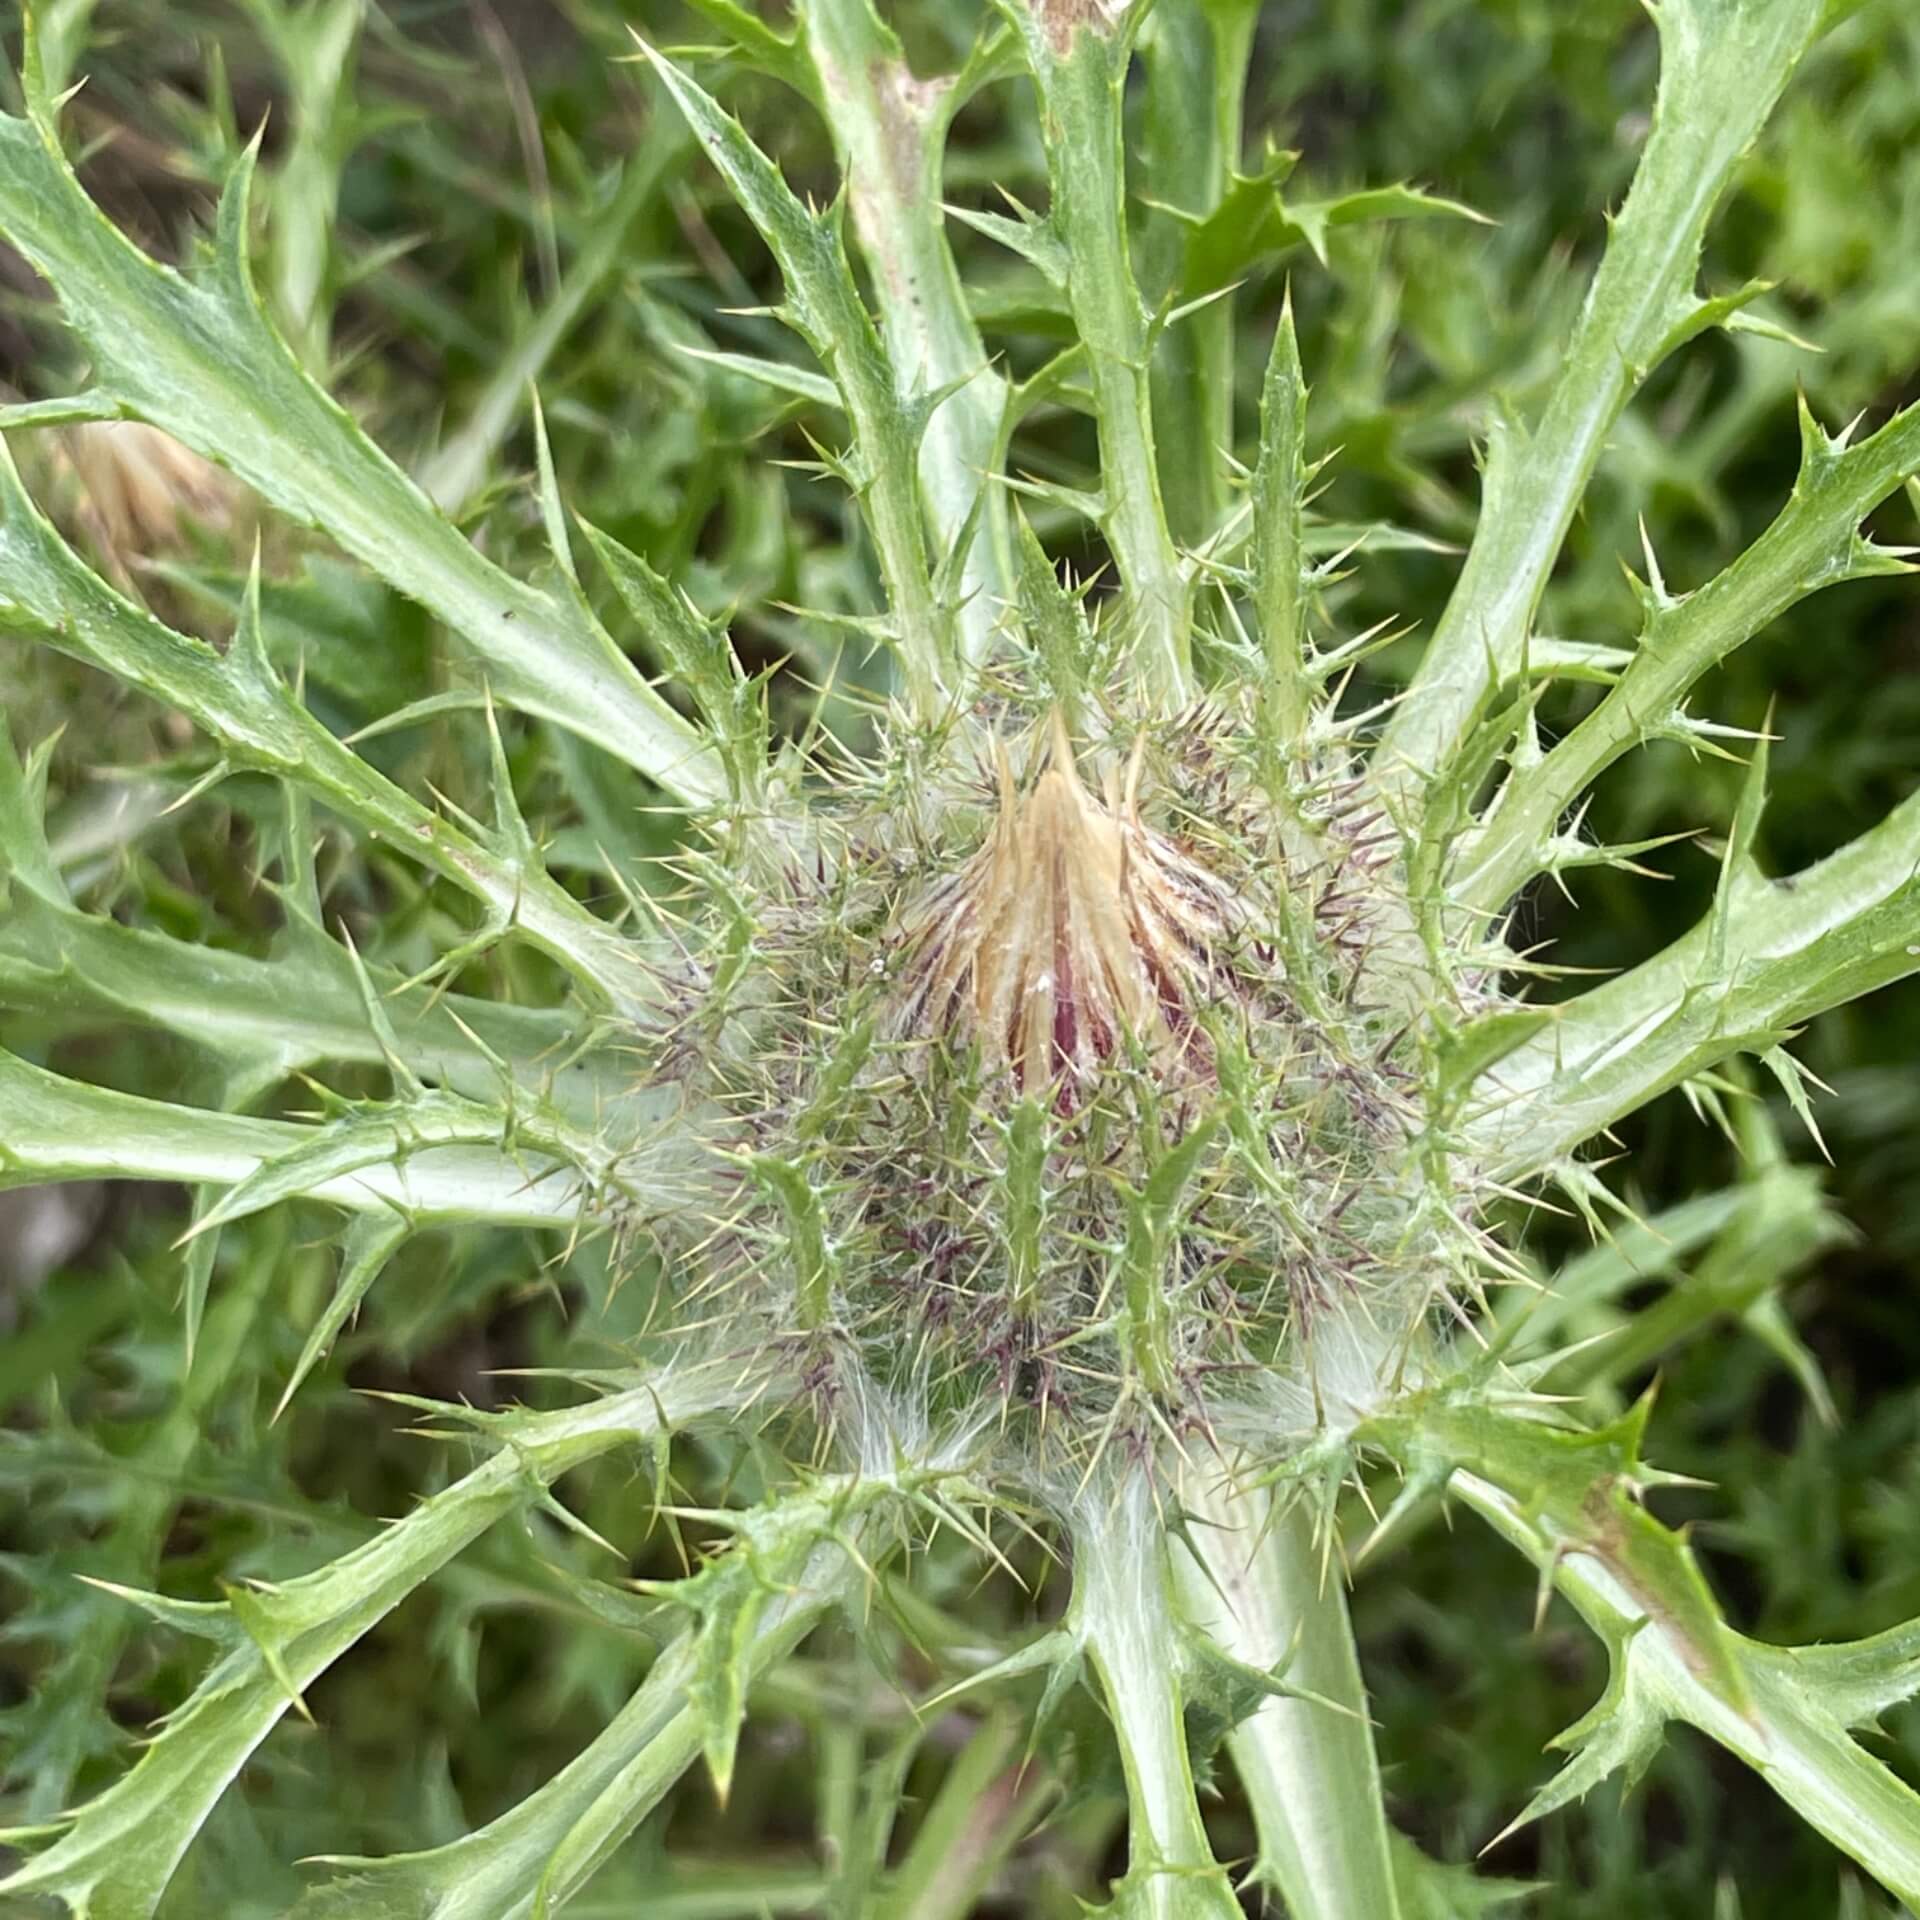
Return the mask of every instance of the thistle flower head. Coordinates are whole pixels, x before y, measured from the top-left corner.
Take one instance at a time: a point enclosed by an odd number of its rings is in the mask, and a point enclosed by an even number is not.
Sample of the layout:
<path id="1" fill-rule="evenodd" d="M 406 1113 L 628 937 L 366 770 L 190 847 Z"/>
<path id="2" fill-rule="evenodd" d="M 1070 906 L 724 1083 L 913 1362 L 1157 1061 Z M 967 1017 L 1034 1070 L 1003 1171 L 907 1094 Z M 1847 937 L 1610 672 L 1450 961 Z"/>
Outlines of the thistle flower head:
<path id="1" fill-rule="evenodd" d="M 727 926 L 688 985 L 682 1026 L 705 1043 L 662 1042 L 733 1158 L 732 1199 L 700 1242 L 714 1275 L 691 1299 L 693 1324 L 711 1329 L 716 1299 L 746 1338 L 797 1341 L 825 1418 L 879 1391 L 935 1421 L 999 1402 L 996 1443 L 1010 1472 L 1050 1488 L 1119 1438 L 1149 1454 L 1155 1429 L 1308 1431 L 1334 1407 L 1359 1411 L 1405 1377 L 1438 1287 L 1474 1260 L 1470 1215 L 1426 1205 L 1416 1165 L 1424 1109 L 1405 1024 L 1405 956 L 1370 930 L 1406 918 L 1399 874 L 1336 766 L 1295 791 L 1277 792 L 1243 715 L 1222 707 L 1110 718 L 1076 745 L 1058 708 L 1040 705 L 1020 746 L 1019 708 L 1001 706 L 982 784 L 969 738 L 907 728 L 832 796 L 833 856 L 787 864 L 779 878 L 707 922 Z"/>

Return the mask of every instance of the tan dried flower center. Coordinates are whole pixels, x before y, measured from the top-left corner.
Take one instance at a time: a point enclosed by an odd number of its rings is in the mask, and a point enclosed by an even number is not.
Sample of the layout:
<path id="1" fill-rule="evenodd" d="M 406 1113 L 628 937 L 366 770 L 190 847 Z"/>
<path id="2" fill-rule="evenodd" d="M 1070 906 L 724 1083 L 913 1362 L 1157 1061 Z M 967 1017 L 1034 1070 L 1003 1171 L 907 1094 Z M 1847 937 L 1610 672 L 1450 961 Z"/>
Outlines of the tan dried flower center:
<path id="1" fill-rule="evenodd" d="M 1141 759 L 1137 751 L 1122 785 L 1110 779 L 1104 802 L 1082 784 L 1063 724 L 1055 717 L 1046 760 L 1028 793 L 1018 793 L 1003 755 L 1000 762 L 1001 810 L 990 840 L 915 916 L 904 934 L 910 948 L 908 1021 L 916 1029 L 968 1033 L 990 1065 L 1008 1066 L 1021 1089 L 1087 1075 L 1131 1038 L 1168 1063 L 1190 1056 L 1194 1047 L 1193 1000 L 1216 968 L 1219 945 L 1240 919 L 1230 889 L 1140 819 L 1137 796 Z"/>

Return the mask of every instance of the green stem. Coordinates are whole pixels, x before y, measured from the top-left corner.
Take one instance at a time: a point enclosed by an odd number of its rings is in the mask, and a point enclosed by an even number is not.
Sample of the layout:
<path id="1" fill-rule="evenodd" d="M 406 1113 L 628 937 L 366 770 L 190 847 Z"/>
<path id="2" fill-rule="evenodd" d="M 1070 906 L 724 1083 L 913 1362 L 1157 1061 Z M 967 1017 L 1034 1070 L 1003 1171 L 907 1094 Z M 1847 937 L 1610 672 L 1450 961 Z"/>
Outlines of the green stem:
<path id="1" fill-rule="evenodd" d="M 1146 695 L 1173 706 L 1191 697 L 1191 585 L 1168 524 L 1155 449 L 1150 363 L 1154 340 L 1133 270 L 1127 233 L 1122 97 L 1131 51 L 1128 33 L 1105 19 L 1099 7 L 1062 6 L 1054 0 L 1002 0 L 1023 28 L 1043 111 L 1054 232 L 1064 249 L 1067 294 L 1090 374 L 1098 423 L 1104 528 L 1129 604 L 1133 643 Z"/>
<path id="2" fill-rule="evenodd" d="M 1130 1813 L 1130 1865 L 1122 1890 L 1126 1911 L 1161 1920 L 1237 1920 L 1240 1911 L 1225 1873 L 1215 1861 L 1197 1802 L 1186 1735 L 1176 1620 L 1163 1530 L 1145 1474 L 1130 1470 L 1120 1484 L 1092 1489 L 1074 1518 L 1074 1612 L 1080 1634 L 1102 1688 L 1126 1776 Z"/>
<path id="3" fill-rule="evenodd" d="M 990 365 L 962 289 L 944 227 L 942 183 L 945 138 L 956 97 L 952 80 L 916 80 L 896 37 L 868 0 L 802 0 L 806 47 L 832 111 L 827 121 L 847 173 L 854 226 L 879 304 L 882 337 L 896 373 L 909 390 L 930 392 L 964 381 L 935 411 L 924 429 L 918 456 L 920 487 L 939 553 L 949 555 L 965 543 L 957 627 L 963 653 L 974 662 L 986 656 L 1013 590 L 1006 501 L 992 477 L 1008 384 Z"/>
<path id="4" fill-rule="evenodd" d="M 1339 1574 L 1318 1552 L 1303 1504 L 1280 1505 L 1266 1489 L 1247 1490 L 1194 1474 L 1180 1496 L 1194 1521 L 1188 1537 L 1197 1559 L 1183 1564 L 1183 1595 L 1190 1617 L 1235 1659 L 1266 1671 L 1284 1665 L 1284 1680 L 1317 1699 L 1271 1698 L 1232 1732 L 1228 1743 L 1256 1822 L 1262 1876 L 1279 1891 L 1291 1920 L 1396 1920 L 1399 1914 L 1380 1779 L 1363 1684 Z"/>
<path id="5" fill-rule="evenodd" d="M 1821 22 L 1822 0 L 1665 0 L 1658 10 L 1663 66 L 1648 141 L 1545 409 L 1533 428 L 1501 424 L 1490 442 L 1479 524 L 1465 566 L 1412 685 L 1380 745 L 1377 776 L 1389 793 L 1412 794 L 1451 764 L 1491 688 L 1517 671 L 1535 610 L 1613 424 L 1648 373 L 1701 322 L 1693 284 L 1707 221 Z"/>
<path id="6" fill-rule="evenodd" d="M 1212 214 L 1225 193 L 1242 154 L 1244 94 L 1258 7 L 1249 0 L 1160 0 L 1145 26 L 1144 168 L 1154 200 L 1196 215 Z M 1185 547 L 1200 547 L 1218 532 L 1230 508 L 1225 456 L 1233 444 L 1235 329 L 1233 302 L 1223 297 L 1181 320 L 1160 339 L 1150 381 L 1160 479 L 1172 534 Z M 1155 213 L 1148 231 L 1143 274 L 1154 300 L 1178 300 L 1185 280 L 1186 226 L 1170 213 Z"/>
<path id="7" fill-rule="evenodd" d="M 986 1893 L 988 1883 L 1053 1798 L 1052 1781 L 1043 1765 L 1022 1753 L 1022 1730 L 1016 1716 L 1008 1714 L 982 1722 L 952 1763 L 905 1856 L 873 1904 L 871 1920 L 966 1920 Z"/>

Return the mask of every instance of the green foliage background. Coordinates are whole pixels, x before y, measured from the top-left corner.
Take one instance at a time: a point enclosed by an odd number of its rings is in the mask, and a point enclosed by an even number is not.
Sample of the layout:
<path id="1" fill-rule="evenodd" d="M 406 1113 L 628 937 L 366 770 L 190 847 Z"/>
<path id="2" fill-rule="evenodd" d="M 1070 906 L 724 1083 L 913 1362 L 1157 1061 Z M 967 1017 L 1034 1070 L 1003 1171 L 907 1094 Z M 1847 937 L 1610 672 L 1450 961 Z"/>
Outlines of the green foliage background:
<path id="1" fill-rule="evenodd" d="M 664 0 L 393 0 L 341 62 L 327 6 L 68 3 L 44 11 L 77 51 L 88 186 L 154 252 L 177 258 L 210 214 L 217 180 L 264 114 L 262 283 L 337 395 L 517 573 L 543 553 L 524 386 L 537 377 L 563 498 L 722 611 L 794 728 L 813 714 L 858 739 L 866 666 L 843 630 L 785 608 L 864 610 L 868 561 L 844 499 L 806 473 L 808 407 L 688 350 L 790 359 L 765 250 L 632 63 L 627 25 L 668 46 L 716 42 L 712 25 Z M 559 1396 L 499 1369 L 594 1365 L 647 1320 L 646 1260 L 588 1247 L 556 1278 L 553 1241 L 466 1229 L 413 1242 L 283 1415 L 274 1410 L 336 1273 L 322 1210 L 279 1209 L 225 1233 L 191 1366 L 180 1341 L 183 1203 L 167 1190 L 106 1188 L 50 1271 L 23 1253 L 28 1200 L 0 1197 L 0 1711 L 7 1815 L 37 1820 L 112 1776 L 136 1732 L 185 1695 L 199 1655 L 75 1573 L 197 1597 L 319 1564 L 453 1475 L 453 1458 L 367 1389 L 493 1402 Z M 1274 0 L 1261 14 L 1250 129 L 1300 151 L 1301 192 L 1410 178 L 1499 221 L 1375 223 L 1249 260 L 1244 298 L 1275 313 L 1290 280 L 1312 392 L 1311 445 L 1342 450 L 1323 512 L 1405 529 L 1364 549 L 1341 591 L 1345 624 L 1433 621 L 1472 523 L 1475 442 L 1493 394 L 1541 390 L 1643 133 L 1656 49 L 1626 0 Z M 1658 1377 L 1657 1457 L 1713 1485 L 1669 1496 L 1742 1630 L 1791 1642 L 1858 1637 L 1920 1613 L 1919 994 L 1911 984 L 1823 1019 L 1801 1052 L 1835 1091 L 1817 1104 L 1831 1171 L 1781 1105 L 1798 1197 L 1728 1261 L 1679 1262 L 1674 1287 L 1722 1291 L 1624 1369 L 1578 1385 L 1597 1409 Z M 1759 310 L 1819 352 L 1753 334 L 1710 337 L 1656 377 L 1619 430 L 1548 598 L 1548 631 L 1608 641 L 1631 629 L 1639 518 L 1676 588 L 1701 580 L 1768 522 L 1794 475 L 1796 382 L 1830 425 L 1920 395 L 1920 18 L 1906 0 L 1866 0 L 1807 61 L 1710 237 L 1703 285 L 1777 282 Z M 299 1855 L 379 1852 L 451 1838 L 537 1787 L 622 1705 L 650 1655 L 645 1628 L 605 1596 L 606 1556 L 540 1514 L 494 1534 L 400 1609 L 311 1689 L 324 1740 L 290 1716 L 226 1798 L 168 1897 L 167 1914 L 279 1915 L 300 1896 Z M 1596 1697 L 1605 1659 L 1556 1602 L 1537 1633 L 1521 1564 L 1435 1522 L 1367 1566 L 1354 1600 L 1395 1820 L 1446 1859 L 1469 1859 L 1544 1777 L 1542 1745 Z M 68 878 L 124 924 L 265 955 L 282 920 L 261 872 L 281 822 L 271 786 L 241 777 L 170 813 L 211 764 L 171 716 L 43 650 L 0 647 L 0 704 L 21 750 L 53 732 L 49 817 Z M 1548 1920 L 1786 1920 L 1890 1911 L 1734 1761 L 1683 1731 L 1630 1795 L 1613 1786 L 1494 1850 L 1492 1869 L 1557 1881 Z M 708 1915 L 817 1910 L 826 1867 L 859 1829 L 867 1732 L 888 1733 L 900 1701 L 859 1697 L 821 1639 L 767 1690 L 724 1810 L 694 1791 L 570 1912 Z M 1807 601 L 1713 676 L 1695 710 L 1755 729 L 1778 698 L 1765 864 L 1798 868 L 1881 818 L 1920 766 L 1920 612 L 1903 584 L 1880 579 Z M 1740 771 L 1666 746 L 1637 753 L 1603 781 L 1593 825 L 1608 842 L 1704 831 L 1657 854 L 1666 887 L 1583 873 L 1577 921 L 1545 894 L 1527 909 L 1562 961 L 1607 968 L 1644 956 L 1691 925 L 1708 898 Z M 446 689 L 444 641 L 425 615 L 263 516 L 268 647 L 339 732 Z M 582 899 L 660 887 L 669 829 L 626 808 L 610 761 L 554 727 L 501 721 L 520 808 Z M 1120 1810 L 1091 1712 L 1048 1736 L 1075 1747 L 1078 1785 L 982 1910 L 1064 1918 L 1110 1868 Z M 468 902 L 342 840 L 321 863 L 327 908 L 371 959 L 411 972 L 476 928 Z M 103 1086 L 212 1100 L 205 1061 L 98 1006 L 12 1013 L 0 993 L 4 1045 Z M 1742 1176 L 1733 1144 L 1674 1096 L 1629 1124 L 1627 1184 L 1651 1210 Z M 962 116 L 947 192 L 975 210 L 1044 189 L 1044 164 L 1009 84 Z M 224 634 L 238 602 L 245 536 L 204 535 L 135 569 L 140 590 L 178 624 Z M 683 1546 L 623 1465 L 571 1475 L 566 1502 L 642 1576 L 674 1572 Z M 367 749 L 409 787 L 485 812 L 481 731 L 431 712 Z M 836 178 L 825 129 L 773 79 L 713 62 L 708 81 L 820 200 Z M 954 228 L 969 290 L 1016 371 L 1042 358 L 1051 316 L 1004 251 Z M 34 398 L 72 377 L 30 272 L 0 258 L 0 378 Z M 934 1635 L 1043 1615 L 1060 1600 L 1037 1557 L 1033 1598 L 957 1559 Z M 973 6 L 907 0 L 897 24 L 929 67 L 971 42 Z M 459 984 L 507 1001 L 548 998 L 537 957 L 483 949 Z M 695 1498 L 753 1483 L 755 1458 L 699 1442 L 678 1449 L 675 1472 Z M 1052 479 L 1085 473 L 1091 430 L 1063 411 L 1042 441 Z M 50 503 L 74 498 L 45 436 L 13 436 L 31 485 Z M 1884 1752 L 1920 1780 L 1920 1709 L 1890 1715 Z M 912 1762 L 909 1795 L 929 1802 L 955 1761 L 932 1747 Z M 1214 1808 L 1221 1858 L 1247 1850 L 1232 1799 Z M 1885 539 L 1912 539 L 1912 507 L 1879 517 Z M 1082 533 L 1035 520 L 1069 558 Z M 1241 381 L 1245 445 L 1258 373 Z"/>

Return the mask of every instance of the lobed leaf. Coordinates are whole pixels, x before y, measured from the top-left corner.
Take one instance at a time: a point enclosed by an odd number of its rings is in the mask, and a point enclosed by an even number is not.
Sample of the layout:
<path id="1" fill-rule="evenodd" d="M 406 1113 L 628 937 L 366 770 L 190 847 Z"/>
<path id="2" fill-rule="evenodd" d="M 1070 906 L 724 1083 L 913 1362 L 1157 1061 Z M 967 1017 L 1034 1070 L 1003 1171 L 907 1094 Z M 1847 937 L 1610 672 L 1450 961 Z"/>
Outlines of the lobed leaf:
<path id="1" fill-rule="evenodd" d="M 1495 912 L 1537 868 L 1558 819 L 1600 773 L 1633 748 L 1651 739 L 1684 735 L 1684 696 L 1704 674 L 1800 600 L 1835 584 L 1902 568 L 1902 557 L 1871 546 L 1859 534 L 1860 521 L 1920 467 L 1920 406 L 1909 407 L 1860 444 L 1847 448 L 1829 439 L 1802 406 L 1803 449 L 1800 473 L 1790 499 L 1764 534 L 1709 582 L 1681 600 L 1663 593 L 1651 600 L 1639 643 L 1606 696 L 1540 763 L 1510 777 L 1483 821 L 1458 852 L 1451 890 L 1457 901 L 1478 911 Z"/>
<path id="2" fill-rule="evenodd" d="M 272 1170 L 276 1198 L 298 1194 L 360 1211 L 401 1216 L 413 1222 L 472 1218 L 522 1226 L 577 1225 L 587 1196 L 582 1176 L 537 1153 L 515 1158 L 495 1148 L 451 1144 L 428 1146 L 403 1163 L 387 1158 L 350 1156 L 351 1164 L 286 1162 L 308 1145 L 314 1129 L 300 1124 L 223 1114 L 82 1085 L 0 1052 L 0 1188 L 42 1181 L 105 1178 L 152 1180 L 236 1187 Z"/>
<path id="3" fill-rule="evenodd" d="M 329 733 L 285 688 L 268 658 L 260 622 L 257 566 L 233 643 L 224 655 L 204 641 L 177 633 L 117 593 L 84 565 L 32 504 L 4 446 L 0 447 L 0 624 L 32 635 L 178 708 L 214 737 L 231 764 L 267 771 L 311 790 L 372 834 L 404 849 L 490 908 L 500 934 L 517 927 L 631 1014 L 658 997 L 658 983 L 637 945 L 586 911 L 513 842 L 486 844 L 413 800 Z"/>
<path id="4" fill-rule="evenodd" d="M 1918 1678 L 1908 1657 L 1912 1627 L 1851 1648 L 1797 1650 L 1767 1647 L 1730 1631 L 1712 1608 L 1683 1540 L 1643 1514 L 1630 1557 L 1621 1557 L 1615 1539 L 1566 1504 L 1577 1488 L 1567 1480 L 1561 1494 L 1543 1494 L 1545 1484 L 1563 1485 L 1564 1440 L 1541 1427 L 1531 1444 L 1519 1436 L 1488 1471 L 1456 1470 L 1452 1490 L 1538 1565 L 1607 1643 L 1612 1667 L 1607 1692 L 1591 1712 L 1559 1738 L 1575 1755 L 1528 1807 L 1516 1826 L 1580 1796 L 1617 1768 L 1637 1774 L 1671 1720 L 1694 1725 L 1757 1770 L 1780 1797 L 1900 1898 L 1912 1903 L 1920 1886 L 1920 1797 L 1855 1742 L 1846 1730 L 1855 1715 L 1879 1699 L 1909 1696 Z M 1618 1509 L 1610 1480 L 1603 1478 L 1592 1487 L 1591 1505 Z M 1817 1682 L 1826 1670 L 1843 1682 L 1830 1696 Z M 1861 1692 L 1850 1695 L 1843 1680 L 1849 1673 L 1862 1676 Z M 1674 1595 L 1698 1597 L 1676 1609 Z"/>
<path id="5" fill-rule="evenodd" d="M 1707 222 L 1778 96 L 1823 24 L 1822 0 L 1669 0 L 1655 11 L 1663 58 L 1651 129 L 1546 406 L 1531 429 L 1510 418 L 1497 421 L 1488 437 L 1480 515 L 1466 563 L 1411 686 L 1381 741 L 1373 777 L 1391 795 L 1414 793 L 1455 756 L 1493 686 L 1516 671 L 1546 582 L 1609 432 L 1630 397 L 1693 317 L 1698 303 L 1693 286 Z"/>
<path id="6" fill-rule="evenodd" d="M 74 1813 L 58 1837 L 0 1882 L 0 1893 L 53 1895 L 90 1920 L 149 1920 L 190 1841 L 234 1776 L 296 1695 L 420 1584 L 557 1474 L 618 1445 L 650 1438 L 661 1429 L 739 1402 L 753 1389 L 738 1373 L 685 1367 L 579 1407 L 552 1414 L 515 1416 L 499 1429 L 511 1443 L 363 1547 L 321 1569 L 254 1596 L 247 1605 L 248 1639 L 223 1656 L 123 1778 Z"/>
<path id="7" fill-rule="evenodd" d="M 1811 1016 L 1920 969 L 1920 797 L 1916 795 L 1871 831 L 1811 868 L 1773 880 L 1750 877 L 1689 934 L 1643 964 L 1551 1010 L 1547 1023 L 1482 1074 L 1460 1129 L 1460 1144 L 1510 1181 L 1537 1172 L 1665 1090 L 1738 1053 L 1767 1054 Z"/>
<path id="8" fill-rule="evenodd" d="M 123 412 L 147 421 L 232 471 L 298 522 L 322 529 L 383 579 L 433 612 L 473 651 L 499 698 L 591 738 L 692 805 L 724 797 L 708 749 L 573 602 L 518 582 L 482 557 L 301 367 L 263 314 L 246 259 L 252 153 L 238 164 L 224 191 L 209 261 L 191 280 L 147 258 L 93 206 L 60 149 L 50 101 L 31 96 L 31 119 L 0 114 L 0 230 L 54 287 L 67 320 L 92 355 L 95 385 Z"/>

